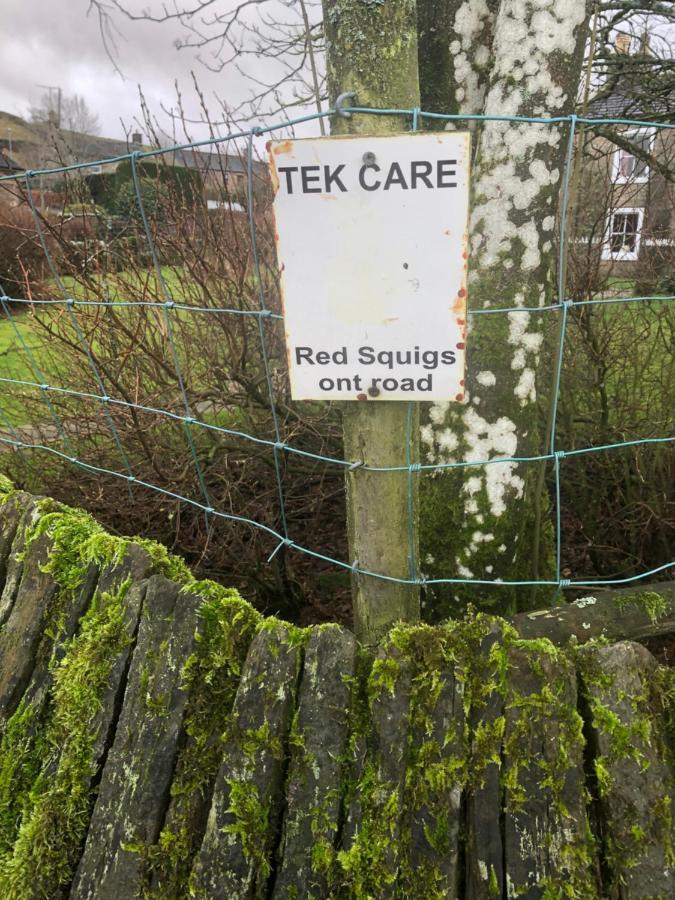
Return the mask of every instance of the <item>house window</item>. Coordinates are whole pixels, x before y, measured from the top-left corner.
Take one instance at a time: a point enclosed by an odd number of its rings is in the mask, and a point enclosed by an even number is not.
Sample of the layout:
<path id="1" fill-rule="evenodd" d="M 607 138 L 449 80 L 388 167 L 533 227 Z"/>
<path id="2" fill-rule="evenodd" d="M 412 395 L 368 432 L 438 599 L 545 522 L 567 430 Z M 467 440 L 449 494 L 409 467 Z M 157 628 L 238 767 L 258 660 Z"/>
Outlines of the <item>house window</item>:
<path id="1" fill-rule="evenodd" d="M 608 227 L 603 248 L 603 258 L 609 260 L 624 260 L 633 261 L 638 259 L 641 238 L 644 210 L 637 208 L 622 208 L 611 211 L 608 222 Z"/>
<path id="2" fill-rule="evenodd" d="M 613 175 L 616 183 L 643 183 L 649 180 L 649 168 L 646 161 L 636 156 L 627 149 L 617 147 L 613 161 Z M 654 139 L 654 130 L 641 130 L 640 131 L 626 132 L 622 136 L 633 145 L 647 153 L 651 153 Z"/>

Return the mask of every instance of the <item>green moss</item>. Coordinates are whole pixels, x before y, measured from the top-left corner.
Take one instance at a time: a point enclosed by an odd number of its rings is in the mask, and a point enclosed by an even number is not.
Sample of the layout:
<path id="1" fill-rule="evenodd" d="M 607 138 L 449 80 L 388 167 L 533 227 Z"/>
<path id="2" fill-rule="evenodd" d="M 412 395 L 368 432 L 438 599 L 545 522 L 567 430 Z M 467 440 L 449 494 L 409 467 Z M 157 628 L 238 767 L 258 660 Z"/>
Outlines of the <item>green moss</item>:
<path id="1" fill-rule="evenodd" d="M 667 613 L 668 607 L 668 603 L 666 599 L 654 591 L 644 591 L 639 594 L 625 597 L 617 597 L 615 602 L 621 611 L 630 605 L 644 610 L 652 624 L 656 624 Z"/>
<path id="2" fill-rule="evenodd" d="M 92 776 L 95 771 L 94 748 L 98 734 L 96 725 L 102 696 L 108 685 L 109 674 L 118 655 L 131 640 L 124 623 L 125 597 L 130 585 L 128 579 L 114 594 L 97 594 L 82 619 L 79 633 L 70 643 L 63 658 L 53 672 L 53 712 L 45 731 L 45 745 L 48 749 L 41 761 L 40 771 L 30 791 L 30 806 L 25 809 L 11 857 L 4 860 L 0 872 L 0 885 L 5 895 L 17 899 L 56 895 L 61 887 L 70 883 L 93 804 Z"/>
<path id="3" fill-rule="evenodd" d="M 209 796 L 222 756 L 222 736 L 227 730 L 242 667 L 251 641 L 261 625 L 263 617 L 241 598 L 237 592 L 210 581 L 201 581 L 184 588 L 205 598 L 199 610 L 200 625 L 197 635 L 197 649 L 185 662 L 182 674 L 183 688 L 189 693 L 184 724 L 187 740 L 179 755 L 171 790 L 171 812 L 156 846 L 137 848 L 147 859 L 147 878 L 142 892 L 147 897 L 186 896 L 193 858 L 199 846 L 202 834 L 196 824 L 201 820 L 204 798 Z"/>
<path id="4" fill-rule="evenodd" d="M 5 476 L 0 473 L 0 503 L 4 503 L 15 491 L 13 483 Z"/>

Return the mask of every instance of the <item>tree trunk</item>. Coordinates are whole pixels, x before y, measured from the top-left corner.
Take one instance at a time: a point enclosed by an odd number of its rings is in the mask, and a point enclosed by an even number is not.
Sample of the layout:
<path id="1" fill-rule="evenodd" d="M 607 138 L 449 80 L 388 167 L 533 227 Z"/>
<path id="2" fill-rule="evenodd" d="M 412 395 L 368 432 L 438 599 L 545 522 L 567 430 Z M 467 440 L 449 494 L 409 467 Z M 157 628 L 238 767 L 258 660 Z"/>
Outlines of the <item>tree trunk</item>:
<path id="1" fill-rule="evenodd" d="M 469 306 L 474 310 L 546 305 L 553 298 L 554 228 L 569 126 L 495 121 L 482 123 L 473 172 Z M 504 463 L 442 471 L 423 481 L 421 499 L 421 542 L 427 577 L 498 580 L 528 580 L 533 577 L 533 546 L 540 546 L 538 578 L 553 577 L 553 538 L 545 495 L 537 478 L 537 464 Z M 544 446 L 537 420 L 537 391 L 550 384 L 550 363 L 540 366 L 546 326 L 555 324 L 551 314 L 517 312 L 470 316 L 466 391 L 464 404 L 434 403 L 421 433 L 428 463 L 461 462 L 539 454 Z M 571 0 L 564 4 L 525 4 L 520 0 L 503 0 L 494 23 L 489 84 L 483 108 L 485 115 L 558 116 L 572 113 L 581 68 L 587 20 L 587 0 Z M 540 605 L 553 596 L 551 588 L 532 593 L 500 587 L 488 588 L 462 584 L 437 587 L 430 602 L 436 616 L 457 612 L 469 601 L 508 614 L 526 605 Z M 485 36 L 490 30 L 489 8 L 480 29 L 468 3 L 460 6 L 453 22 L 466 34 Z M 462 111 L 468 112 L 481 95 L 473 76 L 468 80 L 455 65 L 455 79 L 465 78 L 461 96 Z M 486 45 L 479 41 L 475 51 L 479 62 L 485 58 Z"/>
<path id="2" fill-rule="evenodd" d="M 417 63 L 416 5 L 414 0 L 323 0 L 327 53 L 327 75 L 331 106 L 342 92 L 355 91 L 359 106 L 409 108 L 419 106 Z M 408 532 L 408 476 L 406 472 L 371 472 L 357 469 L 346 474 L 348 536 L 351 559 L 357 561 L 359 568 L 403 579 L 410 578 L 410 554 L 417 556 L 417 528 L 411 538 Z M 343 407 L 345 457 L 373 466 L 406 465 L 406 435 L 409 410 L 407 402 L 346 402 Z M 354 625 L 358 639 L 369 644 L 378 640 L 397 620 L 416 621 L 419 617 L 419 586 L 376 579 L 366 575 L 353 578 Z M 351 118 L 334 118 L 332 125 L 333 134 L 389 134 L 409 130 L 410 122 L 404 117 L 355 115 Z M 419 424 L 418 405 L 414 403 L 410 457 L 411 463 L 419 460 Z M 412 504 L 417 518 L 417 476 L 412 483 Z"/>
<path id="3" fill-rule="evenodd" d="M 494 25 L 500 0 L 418 0 L 417 9 L 421 106 L 427 112 L 477 114 L 482 112 L 489 78 Z M 427 119 L 426 126 L 442 129 L 446 123 Z"/>

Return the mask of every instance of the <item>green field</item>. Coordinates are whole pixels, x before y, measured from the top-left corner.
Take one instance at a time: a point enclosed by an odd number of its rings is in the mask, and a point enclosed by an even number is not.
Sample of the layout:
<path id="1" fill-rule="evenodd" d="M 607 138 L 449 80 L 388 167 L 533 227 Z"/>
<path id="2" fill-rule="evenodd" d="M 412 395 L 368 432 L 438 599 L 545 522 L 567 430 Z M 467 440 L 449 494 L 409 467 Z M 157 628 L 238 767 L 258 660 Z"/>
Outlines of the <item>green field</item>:
<path id="1" fill-rule="evenodd" d="M 31 356 L 40 371 L 45 363 L 45 335 L 37 324 L 34 316 L 29 312 L 12 312 L 12 321 L 5 317 L 0 317 L 0 377 L 22 381 L 39 381 L 39 373 L 31 363 Z M 0 382 L 0 429 L 7 426 L 5 415 L 14 426 L 29 424 L 29 416 L 21 400 L 22 387 Z"/>

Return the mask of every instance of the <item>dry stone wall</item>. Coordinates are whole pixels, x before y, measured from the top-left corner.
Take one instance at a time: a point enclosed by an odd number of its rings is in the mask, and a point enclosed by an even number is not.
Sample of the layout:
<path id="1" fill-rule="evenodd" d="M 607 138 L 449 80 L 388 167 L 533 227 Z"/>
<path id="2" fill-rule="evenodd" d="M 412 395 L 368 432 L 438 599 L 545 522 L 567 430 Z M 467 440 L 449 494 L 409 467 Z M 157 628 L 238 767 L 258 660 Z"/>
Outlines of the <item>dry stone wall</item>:
<path id="1" fill-rule="evenodd" d="M 551 640 L 541 636 L 545 613 L 520 624 L 481 616 L 437 626 L 399 626 L 371 653 L 358 646 L 351 633 L 335 625 L 304 629 L 260 615 L 234 591 L 194 579 L 184 565 L 155 544 L 110 537 L 87 514 L 16 491 L 0 477 L 0 896 L 4 898 L 274 898 L 655 898 L 672 896 L 672 677 L 640 643 L 583 637 L 564 641 L 564 617 L 552 612 Z M 674 613 L 672 597 L 665 592 L 615 602 L 615 614 L 593 610 L 613 638 L 627 614 L 642 634 Z"/>

